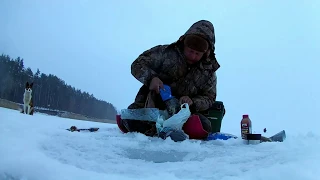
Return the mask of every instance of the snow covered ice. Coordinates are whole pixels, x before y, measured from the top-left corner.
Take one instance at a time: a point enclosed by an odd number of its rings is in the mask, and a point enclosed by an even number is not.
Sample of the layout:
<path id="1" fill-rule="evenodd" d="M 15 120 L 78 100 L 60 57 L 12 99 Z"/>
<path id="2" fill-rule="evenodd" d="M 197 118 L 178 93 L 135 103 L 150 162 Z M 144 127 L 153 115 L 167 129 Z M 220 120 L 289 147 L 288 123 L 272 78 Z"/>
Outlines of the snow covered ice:
<path id="1" fill-rule="evenodd" d="M 0 180 L 68 180 L 131 179 L 165 179 L 169 180 L 182 179 L 238 180 L 242 179 L 251 180 L 282 180 L 286 179 L 295 180 L 311 180 L 319 179 L 320 165 L 320 149 L 319 136 L 312 133 L 298 134 L 287 132 L 287 140 L 282 143 L 264 143 L 257 145 L 243 145 L 240 139 L 235 140 L 202 142 L 190 140 L 178 143 L 174 142 L 170 139 L 163 140 L 156 138 L 151 138 L 137 133 L 123 134 L 119 131 L 115 124 L 111 124 L 74 120 L 35 113 L 33 117 L 8 109 L 0 108 Z M 99 132 L 70 132 L 65 130 L 73 125 L 82 128 L 99 127 Z M 238 135 L 238 132 L 228 132 L 234 134 Z"/>

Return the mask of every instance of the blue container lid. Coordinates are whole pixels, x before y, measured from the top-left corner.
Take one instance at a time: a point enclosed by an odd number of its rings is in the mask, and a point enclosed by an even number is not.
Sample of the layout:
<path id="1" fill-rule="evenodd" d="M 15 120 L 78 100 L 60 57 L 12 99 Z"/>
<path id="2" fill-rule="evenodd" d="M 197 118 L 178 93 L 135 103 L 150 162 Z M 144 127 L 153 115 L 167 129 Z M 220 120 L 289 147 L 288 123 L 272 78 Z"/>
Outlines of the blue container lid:
<path id="1" fill-rule="evenodd" d="M 222 140 L 227 140 L 231 138 L 232 138 L 236 139 L 237 137 L 237 136 L 230 134 L 226 133 L 222 133 L 218 132 L 216 133 L 212 133 L 208 135 L 207 140 L 219 140 L 217 139 Z"/>
<path id="2" fill-rule="evenodd" d="M 164 89 L 161 89 L 160 87 L 160 95 L 163 101 L 165 101 L 171 99 L 173 97 L 171 93 L 171 89 L 170 86 L 166 85 L 164 85 Z"/>

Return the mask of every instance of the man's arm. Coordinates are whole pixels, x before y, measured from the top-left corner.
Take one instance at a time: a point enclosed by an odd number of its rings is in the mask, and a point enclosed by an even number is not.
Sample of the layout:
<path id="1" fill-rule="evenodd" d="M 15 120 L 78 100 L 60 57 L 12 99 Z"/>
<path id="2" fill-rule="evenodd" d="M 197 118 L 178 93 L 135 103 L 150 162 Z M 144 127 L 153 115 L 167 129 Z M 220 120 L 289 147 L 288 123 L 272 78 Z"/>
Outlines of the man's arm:
<path id="1" fill-rule="evenodd" d="M 202 111 L 204 111 L 208 109 L 213 105 L 216 100 L 216 96 L 217 90 L 216 92 L 217 78 L 216 73 L 214 73 L 205 87 L 203 93 L 192 98 L 191 98 L 193 102 L 192 108 L 197 112 Z"/>
<path id="2" fill-rule="evenodd" d="M 157 71 L 158 72 L 161 67 L 163 59 L 162 60 L 162 55 L 164 50 L 164 46 L 159 45 L 152 48 L 144 52 L 132 63 L 131 68 L 131 74 L 139 81 L 145 85 L 148 86 L 153 77 L 157 77 L 158 75 Z"/>

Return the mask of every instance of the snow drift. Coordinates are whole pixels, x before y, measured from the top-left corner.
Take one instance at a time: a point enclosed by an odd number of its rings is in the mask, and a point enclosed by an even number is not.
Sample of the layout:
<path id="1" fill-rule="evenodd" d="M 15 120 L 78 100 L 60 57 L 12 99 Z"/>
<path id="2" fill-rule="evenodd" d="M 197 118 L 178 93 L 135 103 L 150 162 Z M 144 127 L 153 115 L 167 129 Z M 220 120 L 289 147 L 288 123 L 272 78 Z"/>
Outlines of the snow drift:
<path id="1" fill-rule="evenodd" d="M 221 140 L 204 142 L 192 140 L 177 143 L 169 139 L 164 140 L 156 138 L 152 138 L 136 133 L 122 134 L 115 124 L 111 124 L 74 120 L 40 114 L 32 116 L 21 114 L 17 111 L 0 108 L 0 179 L 17 180 L 61 180 L 134 179 L 171 179 L 185 179 L 236 180 L 240 179 L 253 180 L 279 180 L 288 179 L 292 180 L 299 179 L 309 180 L 318 179 L 320 168 L 320 145 L 319 136 L 312 133 L 298 134 L 287 132 L 287 138 L 285 142 L 264 143 L 257 145 L 244 145 L 240 139 L 233 139 L 226 141 Z M 72 132 L 65 130 L 73 125 L 80 128 L 99 127 L 99 132 Z M 229 132 L 237 135 L 241 132 Z"/>

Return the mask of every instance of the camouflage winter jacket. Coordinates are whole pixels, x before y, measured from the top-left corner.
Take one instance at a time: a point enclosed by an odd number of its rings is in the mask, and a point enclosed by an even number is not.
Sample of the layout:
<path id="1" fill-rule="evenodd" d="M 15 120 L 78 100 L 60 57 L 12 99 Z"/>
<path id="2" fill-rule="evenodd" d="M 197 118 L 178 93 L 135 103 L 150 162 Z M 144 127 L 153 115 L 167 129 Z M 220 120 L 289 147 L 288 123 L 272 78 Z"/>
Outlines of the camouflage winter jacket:
<path id="1" fill-rule="evenodd" d="M 142 83 L 145 87 L 149 87 L 149 83 L 153 77 L 159 77 L 163 82 L 171 87 L 172 94 L 178 98 L 182 96 L 189 96 L 193 101 L 193 108 L 196 111 L 201 111 L 206 110 L 216 101 L 216 86 L 217 82 L 216 71 L 220 66 L 216 60 L 214 51 L 215 49 L 215 39 L 214 28 L 211 22 L 204 20 L 202 20 L 195 23 L 187 30 L 185 34 L 180 37 L 179 40 L 174 43 L 167 45 L 158 45 L 142 53 L 131 65 L 131 72 L 134 77 Z M 183 38 L 188 34 L 197 34 L 207 39 L 211 43 L 210 46 L 211 52 L 209 56 L 202 59 L 196 65 L 188 65 L 184 59 L 183 50 Z M 142 105 L 145 101 L 148 93 L 144 90 L 140 89 L 134 103 Z"/>

